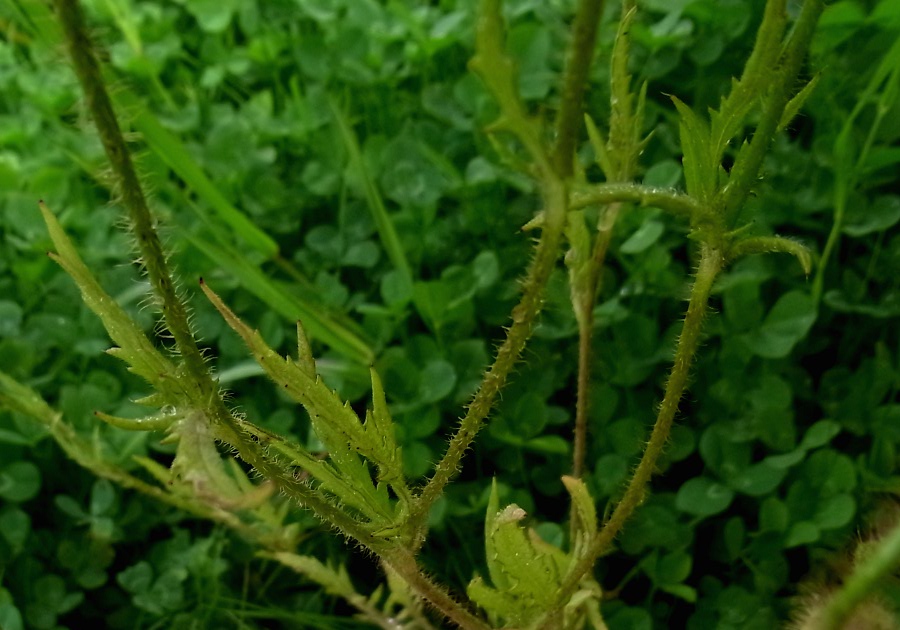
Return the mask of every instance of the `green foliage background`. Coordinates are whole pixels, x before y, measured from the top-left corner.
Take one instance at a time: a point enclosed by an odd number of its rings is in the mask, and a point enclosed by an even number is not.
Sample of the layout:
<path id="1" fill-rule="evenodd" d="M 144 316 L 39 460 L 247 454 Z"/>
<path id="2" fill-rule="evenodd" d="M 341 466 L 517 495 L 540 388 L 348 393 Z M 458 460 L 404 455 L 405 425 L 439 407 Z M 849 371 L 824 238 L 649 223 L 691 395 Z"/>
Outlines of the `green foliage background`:
<path id="1" fill-rule="evenodd" d="M 481 376 L 512 307 L 531 243 L 519 230 L 537 210 L 530 181 L 502 160 L 482 131 L 497 112 L 481 84 L 464 67 L 472 52 L 474 1 L 276 0 L 91 1 L 83 3 L 107 53 L 117 100 L 138 132 L 139 162 L 186 294 L 201 275 L 274 347 L 289 353 L 295 319 L 315 320 L 319 369 L 344 397 L 366 404 L 369 359 L 382 375 L 411 479 L 426 473 Z M 770 155 L 755 200 L 758 232 L 795 236 L 826 258 L 810 279 L 785 257 L 750 257 L 722 276 L 688 397 L 651 494 L 598 570 L 602 585 L 617 596 L 602 607 L 611 628 L 771 628 L 785 616 L 800 579 L 826 573 L 878 501 L 898 494 L 900 255 L 900 147 L 900 5 L 842 0 L 825 9 L 806 75 L 821 74 L 816 91 Z M 15 413 L 0 410 L 0 625 L 4 630 L 97 627 L 356 627 L 346 606 L 263 559 L 229 533 L 97 479 L 67 459 L 46 435 Z M 108 291 L 150 330 L 156 317 L 144 303 L 148 287 L 127 262 L 131 248 L 107 189 L 102 148 L 80 110 L 80 92 L 42 2 L 6 0 L 0 8 L 0 369 L 35 388 L 106 455 L 129 469 L 136 454 L 165 461 L 172 449 L 147 436 L 98 425 L 92 411 L 131 416 L 142 384 L 104 353 L 109 338 L 66 275 L 43 254 L 51 245 L 35 202 L 45 199 Z M 518 502 L 547 541 L 561 543 L 568 502 L 560 477 L 570 471 L 577 335 L 563 264 L 553 275 L 540 327 L 489 426 L 434 512 L 425 566 L 460 591 L 485 566 L 482 533 L 491 477 L 497 477 L 502 503 Z M 683 226 L 654 208 L 626 212 L 618 223 L 597 309 L 587 480 L 599 505 L 617 496 L 651 426 L 686 294 L 690 255 Z M 752 0 L 646 0 L 633 27 L 635 78 L 649 83 L 647 127 L 656 131 L 641 160 L 644 184 L 683 189 L 677 121 L 666 93 L 700 110 L 716 103 L 749 52 L 764 3 Z M 267 382 L 212 306 L 193 300 L 195 326 L 248 417 L 316 449 L 307 419 Z M 553 107 L 572 1 L 506 0 L 510 48 L 520 63 L 522 95 L 536 111 Z M 374 588 L 378 570 L 305 515 L 296 515 L 307 536 L 300 550 L 348 567 L 361 592 Z M 616 26 L 615 8 L 604 18 L 588 101 L 595 121 L 608 115 L 608 58 Z M 396 240 L 378 219 L 389 216 Z"/>

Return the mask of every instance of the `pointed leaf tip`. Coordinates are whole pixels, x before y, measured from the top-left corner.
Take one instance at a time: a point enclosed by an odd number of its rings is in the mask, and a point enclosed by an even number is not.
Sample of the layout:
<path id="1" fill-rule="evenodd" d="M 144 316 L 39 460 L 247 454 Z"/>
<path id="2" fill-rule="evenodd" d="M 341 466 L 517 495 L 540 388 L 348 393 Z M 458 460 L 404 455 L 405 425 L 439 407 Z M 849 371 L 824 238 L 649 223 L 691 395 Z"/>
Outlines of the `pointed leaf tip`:
<path id="1" fill-rule="evenodd" d="M 298 363 L 300 367 L 306 375 L 312 378 L 316 376 L 316 365 L 309 339 L 300 319 L 296 320 L 297 337 Z"/>
<path id="2" fill-rule="evenodd" d="M 821 74 L 816 74 L 787 104 L 783 112 L 782 117 L 779 122 L 778 129 L 784 130 L 799 113 L 803 106 L 818 84 Z"/>
<path id="3" fill-rule="evenodd" d="M 566 475 L 561 478 L 571 498 L 576 511 L 577 517 L 580 522 L 580 529 L 585 532 L 588 538 L 592 538 L 597 532 L 598 527 L 596 511 L 596 506 L 586 486 L 582 480 L 571 476 Z"/>

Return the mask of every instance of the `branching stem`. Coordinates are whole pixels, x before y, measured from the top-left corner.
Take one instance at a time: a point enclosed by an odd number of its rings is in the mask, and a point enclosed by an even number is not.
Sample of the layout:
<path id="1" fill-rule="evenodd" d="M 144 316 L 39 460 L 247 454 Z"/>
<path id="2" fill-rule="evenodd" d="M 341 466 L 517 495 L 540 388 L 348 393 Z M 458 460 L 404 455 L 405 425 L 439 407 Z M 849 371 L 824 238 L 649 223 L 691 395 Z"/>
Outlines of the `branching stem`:
<path id="1" fill-rule="evenodd" d="M 512 311 L 512 323 L 491 367 L 485 375 L 443 457 L 436 467 L 435 472 L 413 504 L 410 520 L 415 529 L 414 544 L 417 550 L 422 545 L 426 519 L 431 507 L 443 492 L 445 486 L 458 472 L 462 458 L 483 425 L 486 418 L 531 335 L 542 307 L 544 291 L 558 256 L 565 217 L 567 198 L 565 187 L 561 181 L 554 179 L 545 184 L 544 195 L 546 221 L 532 261 L 523 284 L 523 295 Z"/>
<path id="2" fill-rule="evenodd" d="M 605 552 L 637 507 L 643 502 L 649 483 L 670 433 L 678 406 L 686 387 L 691 366 L 698 347 L 711 289 L 715 279 L 726 262 L 721 252 L 704 245 L 692 288 L 683 328 L 677 344 L 674 362 L 666 385 L 665 392 L 654 427 L 641 459 L 627 487 L 622 499 L 601 531 L 596 535 L 587 552 L 566 578 L 560 591 L 556 607 L 564 606 L 580 581 L 592 568 L 598 557 Z"/>
<path id="3" fill-rule="evenodd" d="M 600 205 L 616 203 L 633 203 L 640 206 L 649 206 L 656 207 L 681 217 L 691 218 L 704 216 L 707 212 L 699 203 L 690 196 L 670 190 L 649 187 L 631 183 L 608 183 L 595 185 L 585 189 L 573 192 L 570 198 L 570 209 L 576 209 L 594 205 Z"/>
<path id="4" fill-rule="evenodd" d="M 622 14 L 611 58 L 609 141 L 604 148 L 601 137 L 588 116 L 586 120 L 595 150 L 600 154 L 606 153 L 606 158 L 597 157 L 609 184 L 619 184 L 629 182 L 633 179 L 642 145 L 641 130 L 643 91 L 636 104 L 631 85 L 633 81 L 628 70 L 630 43 L 630 28 L 636 9 L 634 0 L 623 0 L 621 10 Z M 584 291 L 572 296 L 579 328 L 578 369 L 576 400 L 576 415 L 573 444 L 573 475 L 578 479 L 583 474 L 587 440 L 587 418 L 589 409 L 593 328 L 594 322 L 593 311 L 613 230 L 623 205 L 620 200 L 607 205 L 601 214 L 590 258 L 585 271 L 586 278 Z M 573 504 L 571 523 L 573 541 L 579 522 Z"/>
<path id="5" fill-rule="evenodd" d="M 580 478 L 584 471 L 587 437 L 587 419 L 589 408 L 593 332 L 593 310 L 595 298 L 599 290 L 603 267 L 615 224 L 621 210 L 621 203 L 616 203 L 607 207 L 603 213 L 593 247 L 591 260 L 589 268 L 586 294 L 591 297 L 576 306 L 582 310 L 581 317 L 577 318 L 579 322 L 579 343 L 576 406 L 576 415 L 573 445 L 573 477 Z"/>
<path id="6" fill-rule="evenodd" d="M 773 71 L 777 73 L 770 89 L 769 96 L 764 103 L 760 119 L 746 154 L 735 163 L 728 186 L 724 190 L 724 209 L 727 226 L 732 227 L 752 188 L 756 184 L 763 160 L 777 131 L 799 73 L 820 15 L 824 7 L 822 0 L 806 0 L 782 56 L 780 67 Z M 753 63 L 747 66 L 759 73 L 771 73 L 771 68 L 757 68 Z"/>
<path id="7" fill-rule="evenodd" d="M 415 555 L 424 543 L 430 509 L 460 468 L 463 457 L 486 420 L 536 325 L 547 283 L 556 264 L 568 211 L 594 205 L 607 206 L 591 254 L 586 291 L 576 307 L 579 317 L 579 367 L 573 466 L 576 478 L 584 473 L 594 302 L 614 223 L 624 203 L 655 207 L 710 228 L 701 232 L 701 251 L 683 327 L 654 427 L 639 463 L 609 520 L 590 541 L 556 594 L 555 605 L 544 617 L 542 628 L 553 627 L 576 589 L 643 501 L 671 430 L 699 343 L 712 285 L 731 255 L 759 250 L 789 251 L 806 261 L 800 249 L 783 239 L 758 239 L 730 252 L 725 228 L 732 225 L 757 179 L 763 161 L 781 120 L 823 4 L 822 0 L 806 0 L 788 43 L 780 48 L 784 24 L 784 0 L 770 0 L 762 30 L 742 81 L 722 109 L 740 108 L 746 94 L 768 84 L 756 133 L 711 207 L 676 192 L 626 183 L 596 184 L 570 194 L 582 104 L 604 0 L 580 0 L 575 14 L 552 146 L 547 143 L 542 125 L 520 102 L 513 62 L 505 53 L 500 0 L 483 0 L 476 36 L 478 52 L 471 62 L 499 103 L 501 115 L 494 127 L 515 133 L 533 161 L 544 204 L 543 229 L 507 334 L 436 469 L 419 495 L 411 501 L 409 518 L 398 527 L 413 543 L 403 547 L 398 538 L 374 537 L 363 520 L 340 508 L 329 497 L 302 482 L 235 426 L 235 419 L 224 404 L 191 331 L 184 302 L 178 296 L 154 222 L 108 94 L 77 0 L 52 0 L 62 23 L 70 56 L 109 161 L 153 290 L 161 302 L 163 317 L 185 366 L 184 381 L 193 387 L 188 402 L 210 419 L 217 439 L 233 447 L 244 460 L 286 494 L 379 557 L 419 595 L 454 624 L 468 630 L 489 630 L 488 626 L 418 568 Z M 621 53 L 614 61 L 614 98 L 619 88 L 623 100 L 614 109 L 611 147 L 622 153 L 623 171 L 612 177 L 620 182 L 631 178 L 641 144 L 638 139 L 639 124 L 633 120 L 627 68 L 627 19 L 623 19 Z M 885 558 L 865 563 L 828 607 L 831 628 L 839 626 L 870 586 L 900 558 L 900 527 L 883 542 Z M 166 493 L 134 478 L 107 471 L 105 476 L 177 505 Z M 207 514 L 242 532 L 242 523 L 234 514 Z M 104 470 L 95 463 L 92 468 L 103 476 Z M 826 256 L 835 245 L 830 238 Z"/>

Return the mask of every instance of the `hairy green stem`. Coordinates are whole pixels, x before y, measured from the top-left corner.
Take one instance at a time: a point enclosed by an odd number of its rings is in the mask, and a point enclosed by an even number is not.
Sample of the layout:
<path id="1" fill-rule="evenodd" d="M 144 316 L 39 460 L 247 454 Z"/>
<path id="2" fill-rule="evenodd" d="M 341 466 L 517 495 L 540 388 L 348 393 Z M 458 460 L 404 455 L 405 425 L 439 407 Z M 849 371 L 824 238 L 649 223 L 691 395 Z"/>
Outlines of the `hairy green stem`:
<path id="1" fill-rule="evenodd" d="M 238 456 L 246 462 L 266 479 L 272 482 L 279 490 L 305 508 L 310 510 L 317 516 L 379 556 L 391 553 L 392 547 L 388 540 L 374 537 L 365 528 L 362 523 L 352 517 L 345 511 L 334 505 L 312 487 L 297 478 L 282 466 L 266 456 L 261 446 L 241 434 L 234 426 L 233 418 L 218 395 L 217 395 L 205 411 L 213 421 L 216 438 L 235 449 Z"/>
<path id="2" fill-rule="evenodd" d="M 374 553 L 395 564 L 400 574 L 412 588 L 452 620 L 465 628 L 480 630 L 487 627 L 419 571 L 414 560 L 397 562 L 397 548 L 389 541 L 371 536 L 363 524 L 329 502 L 312 488 L 298 480 L 280 465 L 266 457 L 261 448 L 235 429 L 233 419 L 220 397 L 189 327 L 185 305 L 177 295 L 155 225 L 101 75 L 78 3 L 74 0 L 53 0 L 62 24 L 73 65 L 86 97 L 87 104 L 112 167 L 122 202 L 127 211 L 151 285 L 161 301 L 164 319 L 187 368 L 186 378 L 197 388 L 193 398 L 213 421 L 217 438 L 234 448 L 240 457 L 287 495 Z M 155 495 L 151 486 L 140 485 L 140 489 Z"/>
<path id="3" fill-rule="evenodd" d="M 669 190 L 649 187 L 631 183 L 607 183 L 594 185 L 572 193 L 570 197 L 570 209 L 578 209 L 593 205 L 605 205 L 619 202 L 656 207 L 681 217 L 692 218 L 709 214 L 699 203 L 690 196 Z"/>
<path id="4" fill-rule="evenodd" d="M 598 557 L 605 552 L 635 510 L 644 500 L 648 485 L 669 436 L 680 401 L 686 388 L 692 363 L 698 347 L 712 285 L 725 263 L 723 253 L 703 244 L 699 264 L 691 291 L 689 304 L 677 346 L 673 365 L 668 378 L 663 399 L 652 432 L 641 459 L 621 499 L 603 528 L 592 541 L 589 549 L 566 578 L 560 590 L 557 607 L 564 606 L 582 578 L 591 570 Z"/>
<path id="5" fill-rule="evenodd" d="M 587 438 L 587 418 L 589 406 L 593 329 L 593 311 L 595 299 L 600 287 L 600 281 L 614 226 L 621 210 L 621 203 L 615 203 L 606 208 L 600 221 L 592 252 L 588 276 L 586 293 L 590 298 L 575 306 L 582 311 L 579 319 L 579 335 L 578 368 L 576 402 L 576 414 L 573 445 L 573 477 L 580 478 L 584 472 Z"/>
<path id="6" fill-rule="evenodd" d="M 436 583 L 418 568 L 414 555 L 409 551 L 402 551 L 384 557 L 383 562 L 400 576 L 416 594 L 456 625 L 465 630 L 490 630 L 491 626 L 474 615 L 458 602 L 441 586 Z"/>
<path id="7" fill-rule="evenodd" d="M 592 318 L 583 323 L 579 321 L 578 370 L 576 400 L 576 415 L 573 436 L 573 461 L 572 476 L 576 478 L 582 478 L 587 447 L 587 422 L 589 398 L 589 390 L 591 373 L 590 368 L 593 320 Z M 570 521 L 574 529 L 578 521 L 574 517 L 575 505 L 572 506 L 573 517 Z M 582 306 L 583 317 L 588 310 L 594 310 L 591 302 L 590 307 Z M 596 282 L 592 285 L 596 288 Z"/>
<path id="8" fill-rule="evenodd" d="M 554 166 L 560 177 L 567 178 L 573 174 L 573 164 L 579 127 L 582 123 L 583 111 L 583 98 L 589 72 L 593 59 L 598 25 L 603 13 L 604 0 L 580 0 L 572 28 L 572 40 L 568 50 L 568 56 L 564 75 L 560 107 L 556 122 L 556 137 L 552 155 Z"/>
<path id="9" fill-rule="evenodd" d="M 769 0 L 766 4 L 762 21 L 757 33 L 753 49 L 746 63 L 740 80 L 735 83 L 733 88 L 723 102 L 720 111 L 723 117 L 728 117 L 732 110 L 741 108 L 764 90 L 772 71 L 776 66 L 782 43 L 785 27 L 787 21 L 786 0 Z"/>
<path id="10" fill-rule="evenodd" d="M 204 364 L 203 358 L 191 331 L 185 306 L 177 294 L 158 233 L 107 92 L 79 4 L 76 0 L 54 0 L 54 4 L 63 28 L 67 46 L 76 74 L 84 92 L 88 109 L 93 119 L 112 168 L 118 191 L 128 215 L 151 286 L 160 300 L 166 326 L 172 335 L 188 371 L 195 379 L 203 396 L 215 392 L 215 386 Z"/>
<path id="11" fill-rule="evenodd" d="M 769 88 L 769 94 L 764 103 L 761 117 L 747 151 L 734 165 L 729 183 L 724 190 L 724 213 L 727 225 L 733 227 L 740 210 L 757 181 L 763 160 L 778 129 L 786 106 L 789 101 L 817 23 L 824 6 L 822 0 L 806 0 L 782 56 L 780 67 L 776 69 L 762 68 L 759 72 L 775 72 L 776 76 Z"/>
<path id="12" fill-rule="evenodd" d="M 436 467 L 435 472 L 413 504 L 410 519 L 416 533 L 414 543 L 416 550 L 421 546 L 428 514 L 433 504 L 442 493 L 447 483 L 457 474 L 464 454 L 483 425 L 485 420 L 532 333 L 542 306 L 544 291 L 558 256 L 565 217 L 567 197 L 564 184 L 557 179 L 545 184 L 544 198 L 546 204 L 545 225 L 523 285 L 523 293 L 520 301 L 512 311 L 512 323 L 491 367 L 485 375 L 443 457 Z"/>
<path id="13" fill-rule="evenodd" d="M 608 183 L 626 183 L 633 178 L 641 148 L 641 104 L 643 95 L 638 100 L 636 116 L 634 97 L 631 87 L 632 80 L 628 70 L 630 43 L 630 28 L 636 9 L 634 0 L 623 0 L 619 27 L 610 62 L 610 107 L 608 151 L 613 153 L 606 161 L 610 168 L 605 173 Z M 574 308 L 581 312 L 577 318 L 579 327 L 578 368 L 576 396 L 576 414 L 573 445 L 573 476 L 580 478 L 583 472 L 586 453 L 593 328 L 593 311 L 614 226 L 622 208 L 622 202 L 613 202 L 602 211 L 586 272 L 585 291 L 578 301 L 573 293 Z M 578 525 L 574 506 L 571 520 L 573 539 Z M 602 145 L 595 145 L 595 149 L 602 149 Z"/>
<path id="14" fill-rule="evenodd" d="M 519 97 L 515 63 L 505 51 L 506 32 L 501 9 L 501 0 L 480 0 L 475 29 L 476 52 L 469 63 L 469 68 L 480 77 L 500 108 L 500 117 L 490 126 L 494 131 L 505 130 L 515 135 L 533 160 L 539 179 L 553 178 L 555 174 L 551 160 L 546 151 L 541 123 L 527 113 Z"/>
<path id="15" fill-rule="evenodd" d="M 846 622 L 856 607 L 875 592 L 878 588 L 900 564 L 900 522 L 874 547 L 868 551 L 865 558 L 856 567 L 841 589 L 831 599 L 823 611 L 822 630 L 838 630 L 845 627 Z"/>
<path id="16" fill-rule="evenodd" d="M 673 365 L 666 386 L 663 400 L 660 406 L 655 424 L 641 460 L 620 502 L 592 545 L 591 552 L 595 557 L 602 553 L 618 534 L 627 519 L 642 501 L 647 486 L 655 470 L 656 464 L 667 441 L 679 404 L 687 385 L 690 371 L 699 343 L 703 324 L 707 311 L 708 300 L 713 283 L 724 265 L 722 253 L 704 245 L 692 289 L 682 331 L 679 337 Z"/>
<path id="17" fill-rule="evenodd" d="M 443 589 L 422 573 L 411 550 L 402 549 L 391 540 L 374 536 L 368 531 L 363 524 L 343 510 L 333 505 L 314 489 L 296 478 L 276 462 L 267 457 L 260 445 L 244 437 L 241 433 L 234 429 L 230 414 L 219 396 L 210 401 L 208 412 L 215 420 L 214 425 L 219 439 L 237 450 L 239 456 L 285 494 L 351 538 L 390 565 L 419 596 L 462 628 L 474 630 L 484 630 L 488 627 L 469 612 Z"/>

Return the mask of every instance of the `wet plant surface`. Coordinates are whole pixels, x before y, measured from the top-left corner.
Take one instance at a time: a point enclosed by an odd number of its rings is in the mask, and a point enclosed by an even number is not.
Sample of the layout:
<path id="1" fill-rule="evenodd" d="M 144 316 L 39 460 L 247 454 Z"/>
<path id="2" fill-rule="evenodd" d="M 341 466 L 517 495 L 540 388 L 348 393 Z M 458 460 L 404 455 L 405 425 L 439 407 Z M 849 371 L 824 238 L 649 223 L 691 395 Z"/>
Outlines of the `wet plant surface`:
<path id="1" fill-rule="evenodd" d="M 100 64 L 82 73 L 63 14 L 70 3 L 17 0 L 0 8 L 0 628 L 386 627 L 395 617 L 409 628 L 445 627 L 441 612 L 463 627 L 772 628 L 790 618 L 805 583 L 837 588 L 853 567 L 853 543 L 873 530 L 885 536 L 880 558 L 897 558 L 889 534 L 900 436 L 898 302 L 900 11 L 892 1 L 864 2 L 804 3 L 694 0 L 609 3 L 596 23 L 589 2 L 376 2 L 372 0 L 245 2 L 95 0 L 81 4 Z M 887 560 L 876 582 L 888 612 L 898 599 Z M 850 599 L 873 588 L 864 576 L 847 580 Z M 100 89 L 109 96 L 109 116 L 96 109 Z"/>

